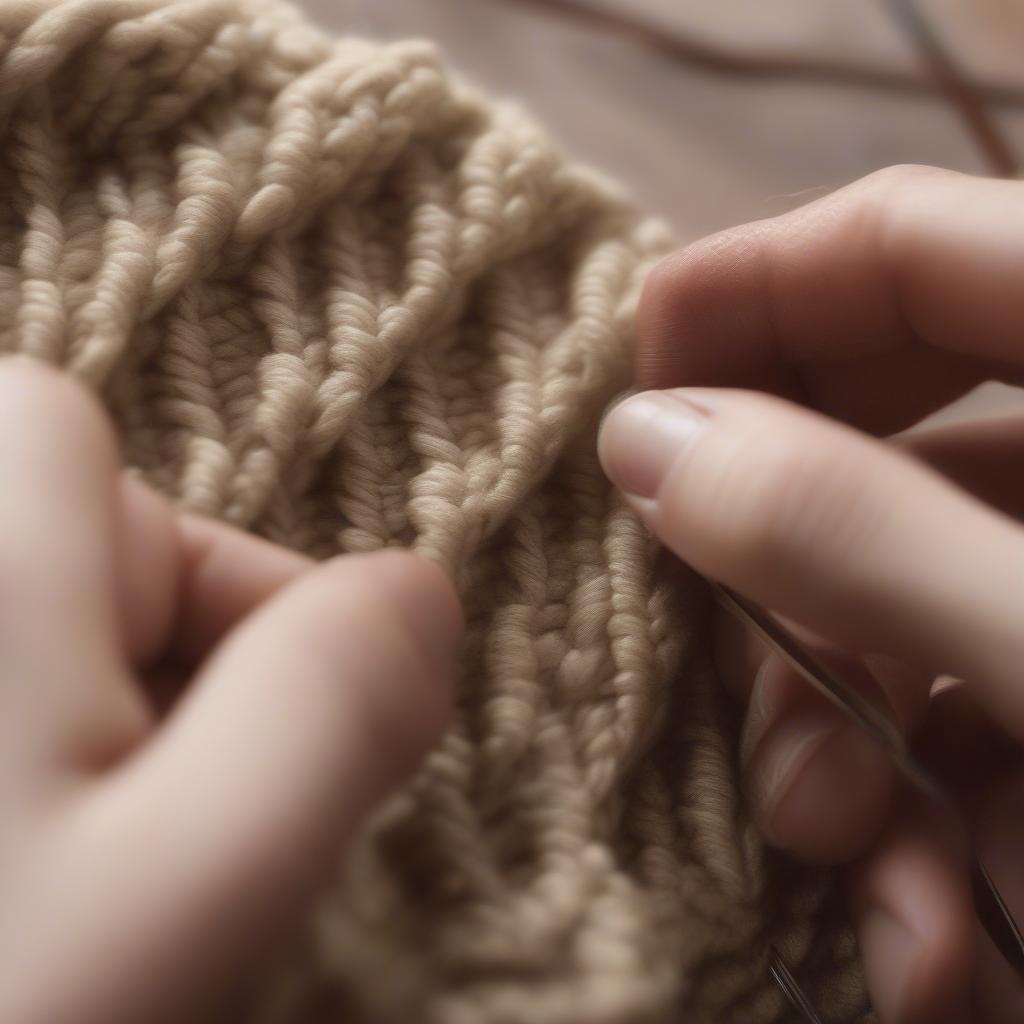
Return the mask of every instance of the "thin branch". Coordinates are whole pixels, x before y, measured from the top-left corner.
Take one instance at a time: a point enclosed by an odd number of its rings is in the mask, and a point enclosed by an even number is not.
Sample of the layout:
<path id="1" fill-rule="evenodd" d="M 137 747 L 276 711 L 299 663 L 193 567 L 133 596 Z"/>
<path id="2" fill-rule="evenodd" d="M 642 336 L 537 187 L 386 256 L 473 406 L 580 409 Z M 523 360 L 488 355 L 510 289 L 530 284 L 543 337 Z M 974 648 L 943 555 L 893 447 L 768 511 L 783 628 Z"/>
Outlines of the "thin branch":
<path id="1" fill-rule="evenodd" d="M 1013 177 L 1019 172 L 1020 165 L 1011 145 L 987 108 L 976 84 L 966 78 L 934 29 L 913 0 L 886 0 L 887 6 L 895 19 L 912 40 L 923 62 L 935 83 L 959 115 L 965 127 L 992 171 L 1006 177 Z"/>
<path id="2" fill-rule="evenodd" d="M 840 85 L 850 85 L 896 94 L 935 99 L 943 97 L 943 90 L 931 77 L 899 69 L 850 61 L 841 58 L 824 60 L 798 54 L 750 51 L 739 53 L 677 30 L 670 31 L 619 12 L 596 7 L 584 0 L 493 0 L 507 5 L 542 9 L 615 34 L 669 58 L 712 74 L 740 78 L 812 81 Z M 1024 88 L 1013 84 L 982 81 L 961 77 L 961 81 L 985 102 L 1001 107 L 1024 108 Z"/>

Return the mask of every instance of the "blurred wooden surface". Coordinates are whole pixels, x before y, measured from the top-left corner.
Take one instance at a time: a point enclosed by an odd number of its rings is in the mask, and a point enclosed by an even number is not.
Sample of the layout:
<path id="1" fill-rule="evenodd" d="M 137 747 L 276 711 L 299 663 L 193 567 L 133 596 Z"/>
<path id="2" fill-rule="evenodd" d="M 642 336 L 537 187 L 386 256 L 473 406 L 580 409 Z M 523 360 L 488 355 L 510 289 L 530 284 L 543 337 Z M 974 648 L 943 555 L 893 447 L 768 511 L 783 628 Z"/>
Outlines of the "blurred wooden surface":
<path id="1" fill-rule="evenodd" d="M 558 5 L 529 0 L 300 0 L 311 16 L 334 31 L 388 38 L 423 35 L 439 42 L 452 64 L 494 93 L 518 98 L 548 124 L 569 150 L 601 167 L 626 184 L 646 207 L 666 214 L 684 240 L 730 224 L 777 213 L 889 163 L 922 162 L 985 174 L 986 162 L 948 101 L 938 92 L 913 95 L 843 82 L 711 72 L 697 62 L 675 59 L 642 45 L 624 33 L 566 14 Z M 856 66 L 928 81 L 913 43 L 892 15 L 885 0 L 724 0 L 576 0 L 596 11 L 609 11 L 745 61 L 752 57 Z M 1014 147 L 1024 152 L 1024 6 L 1016 0 L 917 0 L 965 74 L 1022 89 L 1019 105 L 994 109 L 991 115 Z"/>

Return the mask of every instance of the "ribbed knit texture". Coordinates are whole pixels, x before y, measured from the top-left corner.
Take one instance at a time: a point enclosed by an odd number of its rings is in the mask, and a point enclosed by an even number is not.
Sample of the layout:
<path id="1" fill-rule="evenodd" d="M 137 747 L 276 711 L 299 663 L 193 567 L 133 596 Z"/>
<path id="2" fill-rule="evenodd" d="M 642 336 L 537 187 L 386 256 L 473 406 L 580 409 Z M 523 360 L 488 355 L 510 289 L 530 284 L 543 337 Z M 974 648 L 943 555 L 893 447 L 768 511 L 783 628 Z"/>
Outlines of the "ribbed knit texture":
<path id="1" fill-rule="evenodd" d="M 734 715 L 717 687 L 701 637 L 707 606 L 699 585 L 657 563 L 655 546 L 600 473 L 593 448 L 600 411 L 628 384 L 633 317 L 641 279 L 671 239 L 593 174 L 569 162 L 515 107 L 487 102 L 447 74 L 431 45 L 332 41 L 283 5 L 222 0 L 6 0 L 0 10 L 0 346 L 62 365 L 101 394 L 116 419 L 128 463 L 183 504 L 317 556 L 409 545 L 439 561 L 456 580 L 468 617 L 456 723 L 411 787 L 386 809 L 358 845 L 299 948 L 254 994 L 252 1019 L 271 1024 L 324 1020 L 475 1024 L 631 1024 L 649 1021 L 771 1022 L 789 1017 L 766 972 L 767 943 L 777 942 L 829 1021 L 852 1021 L 863 1001 L 854 951 L 825 876 L 785 871 L 766 856 L 742 809 L 735 768 Z"/>

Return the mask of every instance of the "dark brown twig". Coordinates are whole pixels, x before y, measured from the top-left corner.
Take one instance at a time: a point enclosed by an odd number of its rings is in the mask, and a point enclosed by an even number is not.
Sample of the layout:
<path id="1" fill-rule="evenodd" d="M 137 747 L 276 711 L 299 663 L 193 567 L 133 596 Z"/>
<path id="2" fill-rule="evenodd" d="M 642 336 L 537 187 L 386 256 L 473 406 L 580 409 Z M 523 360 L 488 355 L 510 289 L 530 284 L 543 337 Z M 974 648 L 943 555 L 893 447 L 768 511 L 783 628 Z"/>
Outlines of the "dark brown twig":
<path id="1" fill-rule="evenodd" d="M 943 93 L 932 78 L 901 70 L 840 59 L 821 60 L 797 54 L 771 53 L 753 51 L 735 52 L 677 30 L 670 31 L 610 9 L 596 7 L 584 0 L 496 0 L 508 4 L 541 9 L 611 32 L 672 59 L 714 74 L 742 78 L 814 81 L 839 85 L 852 85 L 884 92 L 927 98 L 937 98 Z M 965 81 L 979 98 L 995 106 L 1017 108 L 1024 107 L 1024 88 L 1012 84 L 969 80 Z"/>
<path id="2" fill-rule="evenodd" d="M 993 173 L 1008 177 L 1016 175 L 1020 168 L 1019 162 L 1009 143 L 990 113 L 975 84 L 962 74 L 955 61 L 930 23 L 912 0 L 887 0 L 887 6 L 898 23 L 911 38 L 923 62 L 936 84 L 957 112 Z"/>

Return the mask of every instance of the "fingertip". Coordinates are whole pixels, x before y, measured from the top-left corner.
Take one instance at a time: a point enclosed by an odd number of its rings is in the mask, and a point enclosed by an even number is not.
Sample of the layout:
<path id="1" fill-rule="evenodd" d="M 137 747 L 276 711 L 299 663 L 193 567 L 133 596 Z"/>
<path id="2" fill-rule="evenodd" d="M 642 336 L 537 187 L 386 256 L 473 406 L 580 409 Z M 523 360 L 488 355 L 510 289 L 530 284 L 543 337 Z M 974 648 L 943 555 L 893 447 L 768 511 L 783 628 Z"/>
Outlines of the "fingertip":
<path id="1" fill-rule="evenodd" d="M 464 619 L 460 600 L 451 579 L 438 564 L 409 550 L 390 548 L 366 555 L 342 556 L 333 560 L 334 572 L 347 574 L 355 571 L 365 575 L 375 588 L 383 588 L 382 601 L 399 612 L 404 628 L 416 646 L 430 672 L 431 679 L 448 689 L 459 641 L 464 631 Z"/>
<path id="2" fill-rule="evenodd" d="M 181 548 L 178 602 L 170 645 L 175 660 L 186 665 L 198 665 L 234 627 L 262 604 L 316 565 L 310 558 L 220 521 L 195 514 L 180 514 L 175 518 Z"/>
<path id="3" fill-rule="evenodd" d="M 410 624 L 418 635 L 428 641 L 434 656 L 447 666 L 464 629 L 464 617 L 460 600 L 450 576 L 435 561 L 411 551 L 400 549 L 387 549 L 368 556 L 381 578 L 394 588 Z"/>
<path id="4" fill-rule="evenodd" d="M 635 498 L 654 499 L 672 468 L 703 429 L 709 411 L 682 390 L 666 391 L 647 391 L 628 397 L 609 412 L 602 423 L 598 439 L 598 455 L 606 474 L 626 494 Z"/>
<path id="5" fill-rule="evenodd" d="M 384 774 L 401 780 L 418 766 L 425 753 L 436 743 L 449 722 L 457 659 L 464 626 L 460 603 L 450 578 L 434 562 L 407 550 L 388 549 L 365 555 L 337 557 L 319 568 L 327 587 L 337 596 L 339 610 L 351 608 L 363 622 L 362 641 L 377 650 L 377 667 L 364 669 L 359 679 L 350 674 L 350 687 L 357 683 L 364 692 L 362 706 L 368 729 L 378 736 L 377 753 L 386 752 Z M 352 647 L 352 625 L 337 631 L 337 642 L 343 647 Z"/>
<path id="6" fill-rule="evenodd" d="M 769 842 L 800 859 L 819 864 L 842 864 L 857 858 L 874 843 L 890 809 L 895 786 L 895 773 L 886 756 L 876 743 L 808 685 L 780 657 L 772 655 L 764 663 L 753 684 L 743 743 L 744 776 L 758 826 Z"/>
<path id="7" fill-rule="evenodd" d="M 840 719 L 831 709 L 823 708 L 796 714 L 778 726 L 765 751 L 761 753 L 749 776 L 761 781 L 752 783 L 759 824 L 771 843 L 809 862 L 828 865 L 847 863 L 863 853 L 875 839 L 892 799 L 894 773 L 876 744 L 860 730 Z"/>
<path id="8" fill-rule="evenodd" d="M 947 832 L 935 819 L 918 811 L 904 811 L 874 851 L 853 872 L 849 886 L 851 906 L 869 989 L 881 1020 L 887 1024 L 934 1024 L 963 1020 L 969 996 L 974 957 L 972 904 L 960 859 Z"/>
<path id="9" fill-rule="evenodd" d="M 209 656 L 160 735 L 120 778 L 141 801 L 144 793 L 173 791 L 184 803 L 176 811 L 195 829 L 194 846 L 219 846 L 218 862 L 232 870 L 242 857 L 250 863 L 250 877 L 286 885 L 328 869 L 366 815 L 414 773 L 438 741 L 449 719 L 451 683 L 461 623 L 451 586 L 438 568 L 407 552 L 340 557 L 306 569 L 277 590 L 228 631 Z M 199 793 L 181 785 L 182 764 L 208 781 Z"/>
<path id="10" fill-rule="evenodd" d="M 959 973 L 945 944 L 934 934 L 924 937 L 912 931 L 892 908 L 875 908 L 862 918 L 859 927 L 859 941 L 864 953 L 865 967 L 877 1012 L 883 1024 L 961 1024 L 967 1020 L 968 994 L 952 986 L 950 970 Z"/>
<path id="11" fill-rule="evenodd" d="M 175 514 L 169 502 L 133 474 L 126 473 L 121 478 L 118 581 L 122 618 L 122 634 L 129 660 L 135 665 L 146 665 L 158 657 L 165 647 L 174 624 L 180 560 L 180 538 Z"/>
<path id="12" fill-rule="evenodd" d="M 74 438 L 74 450 L 78 456 L 96 453 L 113 465 L 118 461 L 117 444 L 109 421 L 96 397 L 68 374 L 30 357 L 17 354 L 0 357 L 0 411 L 12 423 L 18 424 L 20 434 L 31 433 L 38 434 L 35 425 L 50 428 L 45 436 L 54 436 L 64 443 L 70 437 Z"/>

